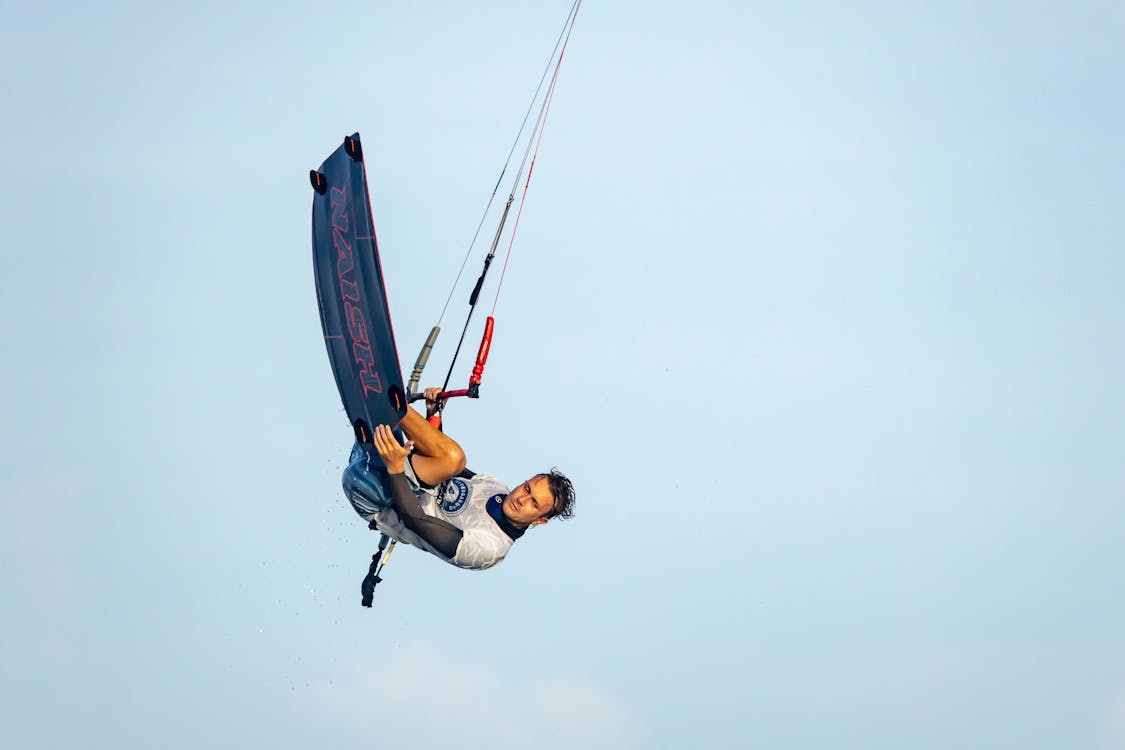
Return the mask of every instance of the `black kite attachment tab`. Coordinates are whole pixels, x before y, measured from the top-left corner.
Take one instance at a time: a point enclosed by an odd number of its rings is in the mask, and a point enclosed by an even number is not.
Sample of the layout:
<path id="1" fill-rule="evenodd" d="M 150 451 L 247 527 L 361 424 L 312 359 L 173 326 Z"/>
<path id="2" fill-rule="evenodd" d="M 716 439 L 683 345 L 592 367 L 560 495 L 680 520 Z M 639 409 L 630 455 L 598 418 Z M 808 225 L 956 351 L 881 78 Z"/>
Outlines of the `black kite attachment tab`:
<path id="1" fill-rule="evenodd" d="M 388 391 L 388 399 L 394 409 L 400 411 L 404 411 L 407 407 L 407 402 L 405 394 L 401 388 L 394 384 Z"/>
<path id="2" fill-rule="evenodd" d="M 354 161 L 363 161 L 362 147 L 360 141 L 359 133 L 358 132 L 350 136 L 346 136 L 344 142 L 345 150 L 349 157 Z"/>
<path id="3" fill-rule="evenodd" d="M 373 434 L 370 428 L 364 419 L 356 419 L 353 424 L 353 431 L 357 442 L 364 445 L 373 445 Z"/>
<path id="4" fill-rule="evenodd" d="M 326 176 L 322 173 L 315 170 L 310 170 L 310 182 L 314 190 L 320 195 L 324 195 L 327 189 L 327 183 Z"/>

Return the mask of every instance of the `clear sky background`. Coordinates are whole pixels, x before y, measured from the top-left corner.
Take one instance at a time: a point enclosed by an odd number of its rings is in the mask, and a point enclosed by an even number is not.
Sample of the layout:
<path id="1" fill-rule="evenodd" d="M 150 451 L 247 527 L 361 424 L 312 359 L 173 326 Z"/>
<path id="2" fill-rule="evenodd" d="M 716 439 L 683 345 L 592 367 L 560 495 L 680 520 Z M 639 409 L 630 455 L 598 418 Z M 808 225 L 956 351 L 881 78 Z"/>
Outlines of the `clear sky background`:
<path id="1" fill-rule="evenodd" d="M 1125 748 L 1125 6 L 1118 2 L 776 3 L 585 1 L 571 40 L 504 291 L 482 400 L 451 405 L 446 428 L 465 445 L 471 468 L 515 481 L 557 464 L 578 487 L 578 518 L 531 531 L 496 570 L 470 574 L 403 547 L 392 558 L 372 611 L 360 608 L 358 587 L 377 540 L 343 500 L 338 479 L 351 441 L 319 331 L 310 255 L 310 170 L 356 129 L 362 136 L 400 357 L 407 366 L 435 320 L 570 2 L 4 3 L 0 29 L 2 266 L 0 613 L 0 746 L 45 748 L 198 747 L 771 748 Z M 460 296 L 427 380 L 438 380 L 465 304 Z"/>

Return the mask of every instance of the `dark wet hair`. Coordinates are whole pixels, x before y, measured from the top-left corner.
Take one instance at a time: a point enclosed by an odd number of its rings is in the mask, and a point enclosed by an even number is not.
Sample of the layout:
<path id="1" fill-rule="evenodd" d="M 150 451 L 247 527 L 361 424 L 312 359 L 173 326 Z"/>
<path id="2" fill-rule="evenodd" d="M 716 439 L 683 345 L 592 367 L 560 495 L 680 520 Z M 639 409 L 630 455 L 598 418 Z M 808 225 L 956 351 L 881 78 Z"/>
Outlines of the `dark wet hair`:
<path id="1" fill-rule="evenodd" d="M 574 517 L 575 493 L 570 479 L 553 467 L 549 472 L 542 475 L 547 479 L 549 488 L 554 500 L 553 510 L 547 514 L 547 518 L 559 517 L 565 520 Z"/>

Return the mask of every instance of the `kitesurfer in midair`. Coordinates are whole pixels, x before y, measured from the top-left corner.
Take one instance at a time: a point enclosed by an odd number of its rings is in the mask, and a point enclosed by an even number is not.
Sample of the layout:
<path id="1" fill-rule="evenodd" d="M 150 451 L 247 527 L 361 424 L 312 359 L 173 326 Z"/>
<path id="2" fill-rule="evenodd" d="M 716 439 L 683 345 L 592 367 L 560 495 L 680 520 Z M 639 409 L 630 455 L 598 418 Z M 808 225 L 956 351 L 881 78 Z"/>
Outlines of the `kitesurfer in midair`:
<path id="1" fill-rule="evenodd" d="M 486 569 L 502 561 L 513 543 L 531 527 L 546 524 L 552 517 L 570 518 L 574 511 L 574 489 L 569 479 L 556 470 L 534 476 L 512 489 L 494 477 L 467 471 L 464 452 L 458 443 L 435 427 L 410 407 L 398 425 L 407 438 L 404 446 L 390 425 L 377 425 L 373 435 L 375 456 L 357 442 L 342 480 L 345 493 L 357 513 L 392 538 L 419 547 L 456 566 L 469 569 Z M 427 404 L 433 406 L 442 389 L 426 389 Z"/>

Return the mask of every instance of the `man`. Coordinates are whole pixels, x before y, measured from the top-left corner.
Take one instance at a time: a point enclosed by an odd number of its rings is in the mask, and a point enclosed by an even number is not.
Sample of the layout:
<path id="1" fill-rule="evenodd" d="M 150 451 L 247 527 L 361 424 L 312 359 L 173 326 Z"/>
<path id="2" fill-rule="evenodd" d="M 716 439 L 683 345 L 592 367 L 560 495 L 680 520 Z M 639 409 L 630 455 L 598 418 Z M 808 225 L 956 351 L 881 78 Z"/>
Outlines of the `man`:
<path id="1" fill-rule="evenodd" d="M 465 454 L 459 445 L 410 408 L 398 425 L 409 439 L 404 446 L 389 425 L 379 425 L 374 432 L 375 457 L 357 443 L 342 478 L 345 494 L 359 515 L 389 536 L 425 550 L 460 568 L 482 570 L 501 562 L 512 545 L 529 527 L 542 525 L 555 516 L 573 517 L 575 496 L 570 480 L 556 470 L 530 478 L 512 490 L 493 477 L 466 471 Z M 442 389 L 432 388 L 425 391 L 428 406 L 434 404 Z"/>

